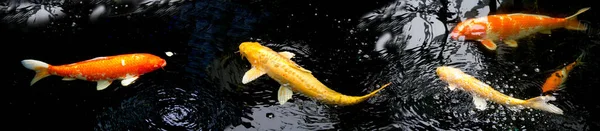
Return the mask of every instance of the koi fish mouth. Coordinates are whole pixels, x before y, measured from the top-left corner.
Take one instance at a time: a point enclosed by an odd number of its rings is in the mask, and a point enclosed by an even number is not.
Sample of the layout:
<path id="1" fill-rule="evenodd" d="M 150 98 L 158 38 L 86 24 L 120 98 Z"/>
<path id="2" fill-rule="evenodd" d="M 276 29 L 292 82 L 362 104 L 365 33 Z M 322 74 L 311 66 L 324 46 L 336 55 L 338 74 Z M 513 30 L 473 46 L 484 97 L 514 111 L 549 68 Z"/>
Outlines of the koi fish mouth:
<path id="1" fill-rule="evenodd" d="M 242 52 L 239 50 L 233 53 L 239 53 L 241 56 L 242 61 L 243 60 L 245 56 L 244 57 L 244 53 L 240 53 Z"/>

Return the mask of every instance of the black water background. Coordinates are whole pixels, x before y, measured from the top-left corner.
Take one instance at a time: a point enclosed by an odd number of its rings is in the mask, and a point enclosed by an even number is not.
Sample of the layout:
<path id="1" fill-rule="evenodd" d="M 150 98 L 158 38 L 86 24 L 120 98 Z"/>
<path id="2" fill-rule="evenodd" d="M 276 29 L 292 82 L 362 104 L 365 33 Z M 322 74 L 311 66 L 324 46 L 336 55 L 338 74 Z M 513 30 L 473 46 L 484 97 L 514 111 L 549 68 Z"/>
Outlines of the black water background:
<path id="1" fill-rule="evenodd" d="M 9 122 L 2 124 L 29 129 L 147 129 L 192 129 L 205 128 L 221 130 L 230 124 L 239 125 L 243 106 L 237 97 L 242 89 L 234 89 L 235 85 L 223 85 L 235 80 L 226 73 L 219 74 L 224 76 L 207 76 L 203 67 L 223 56 L 235 57 L 238 63 L 242 63 L 234 52 L 237 44 L 251 37 L 264 39 L 274 43 L 296 42 L 309 45 L 312 50 L 310 57 L 318 57 L 320 62 L 312 59 L 316 64 L 300 60 L 299 64 L 317 72 L 316 77 L 327 78 L 327 83 L 334 89 L 347 94 L 362 94 L 369 90 L 355 85 L 362 85 L 359 80 L 368 76 L 354 73 L 350 70 L 364 69 L 364 65 L 374 64 L 364 72 L 376 72 L 378 62 L 367 62 L 363 65 L 347 66 L 358 62 L 355 56 L 346 54 L 357 54 L 356 47 L 348 46 L 348 40 L 355 43 L 366 42 L 360 49 L 371 50 L 377 32 L 360 32 L 357 40 L 349 39 L 349 28 L 357 26 L 355 19 L 372 10 L 388 3 L 384 2 L 371 2 L 351 3 L 339 1 L 324 3 L 315 1 L 299 2 L 277 2 L 245 3 L 208 1 L 195 3 L 201 7 L 193 18 L 170 17 L 165 21 L 152 16 L 127 18 L 123 17 L 111 18 L 94 25 L 88 24 L 82 20 L 73 26 L 73 19 L 66 19 L 54 23 L 47 28 L 24 33 L 19 31 L 11 30 L 2 34 L 3 43 L 7 43 L 5 56 L 10 56 L 7 63 L 14 79 L 3 95 L 9 108 L 5 111 Z M 168 60 L 167 68 L 142 76 L 135 86 L 113 90 L 121 85 L 115 83 L 106 90 L 98 92 L 94 90 L 95 83 L 80 81 L 64 82 L 56 77 L 46 78 L 30 88 L 28 84 L 34 73 L 22 67 L 18 61 L 28 58 L 40 60 L 50 63 L 68 63 L 100 56 L 132 52 L 147 52 L 159 55 Z M 573 92 L 573 104 L 584 106 L 590 111 L 599 110 L 597 102 L 589 101 L 595 99 L 592 94 L 598 89 L 590 89 L 599 82 L 595 74 L 597 67 L 573 72 L 573 87 L 588 87 L 586 88 L 568 88 L 567 92 Z M 536 49 L 551 48 L 556 52 L 539 52 L 539 68 L 543 71 L 572 60 L 577 50 L 568 44 L 554 47 L 536 47 Z M 194 124 L 182 124 L 188 126 L 171 126 L 160 121 L 161 112 L 166 108 L 174 105 L 182 105 L 187 109 L 194 110 L 183 120 Z M 538 2 L 541 12 L 552 12 L 548 14 L 567 14 L 577 9 L 567 8 L 557 8 L 557 4 Z M 592 17 L 599 11 L 592 10 L 579 19 L 587 20 L 598 28 L 598 20 Z M 335 126 L 342 129 L 356 129 L 356 123 L 349 121 Z M 593 51 L 588 59 L 593 66 L 598 60 Z M 589 123 L 593 126 L 598 117 L 591 111 Z M 552 39 L 561 38 L 548 38 L 549 40 L 537 39 L 536 43 L 552 43 Z M 527 62 L 520 62 L 519 67 L 529 70 L 535 67 L 528 67 Z M 165 57 L 164 51 L 172 51 L 178 54 L 172 57 Z M 161 98 L 178 98 L 178 100 L 163 102 Z M 332 62 L 323 62 L 323 58 L 337 58 Z M 580 38 L 562 38 L 573 42 Z M 236 74 L 243 73 L 243 69 L 235 69 Z M 220 82 L 222 78 L 232 78 L 227 82 Z M 360 110 L 361 105 L 355 108 L 342 111 Z M 562 36 L 560 31 L 551 36 Z M 346 19 L 353 19 L 348 22 L 338 22 Z M 565 51 L 560 54 L 552 54 L 561 50 Z M 528 55 L 513 55 L 520 58 Z M 369 117 L 365 115 L 350 118 Z M 573 5 L 582 5 L 577 3 L 567 3 Z"/>

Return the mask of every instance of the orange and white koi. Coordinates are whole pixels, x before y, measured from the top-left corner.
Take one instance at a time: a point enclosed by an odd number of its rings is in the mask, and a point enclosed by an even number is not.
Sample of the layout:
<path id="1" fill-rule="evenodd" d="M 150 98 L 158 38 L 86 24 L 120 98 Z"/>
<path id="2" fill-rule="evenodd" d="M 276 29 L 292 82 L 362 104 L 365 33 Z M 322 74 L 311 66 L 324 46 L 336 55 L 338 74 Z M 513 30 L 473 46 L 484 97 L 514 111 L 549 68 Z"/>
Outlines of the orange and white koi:
<path id="1" fill-rule="evenodd" d="M 318 100 L 327 104 L 331 104 L 343 106 L 356 104 L 368 99 L 392 83 L 385 84 L 380 88 L 364 96 L 347 96 L 330 89 L 314 77 L 309 70 L 303 68 L 291 60 L 291 58 L 296 55 L 290 52 L 276 52 L 269 48 L 261 45 L 256 42 L 243 42 L 239 47 L 242 58 L 246 57 L 253 67 L 245 73 L 242 79 L 242 83 L 245 84 L 250 82 L 267 73 L 267 75 L 281 84 L 278 91 L 278 100 L 281 105 L 285 104 L 288 100 L 292 98 L 293 92 L 299 92 L 311 98 Z"/>
<path id="2" fill-rule="evenodd" d="M 564 84 L 568 77 L 569 72 L 575 67 L 582 64 L 582 62 L 581 62 L 585 54 L 583 52 L 575 61 L 569 64 L 557 71 L 553 72 L 551 76 L 547 78 L 545 82 L 542 87 L 542 93 L 544 93 L 544 94 L 548 92 L 560 90 L 565 88 L 565 86 Z"/>
<path id="3" fill-rule="evenodd" d="M 83 61 L 70 64 L 54 66 L 41 61 L 31 59 L 21 60 L 22 65 L 28 69 L 36 71 L 36 75 L 29 84 L 32 85 L 41 79 L 52 75 L 61 76 L 66 81 L 77 80 L 75 79 L 97 82 L 96 90 L 102 90 L 106 88 L 111 84 L 113 80 L 121 80 L 122 86 L 127 86 L 131 84 L 143 74 L 147 73 L 166 66 L 166 61 L 159 57 L 151 54 L 143 53 L 136 53 L 132 54 L 127 54 L 102 57 L 98 57 Z"/>
<path id="4" fill-rule="evenodd" d="M 508 14 L 492 15 L 484 17 L 472 18 L 459 23 L 457 25 L 450 34 L 451 39 L 460 41 L 469 40 L 477 40 L 489 50 L 496 50 L 497 46 L 494 41 L 502 41 L 510 47 L 518 47 L 517 40 L 535 33 L 550 34 L 552 29 L 565 28 L 569 30 L 585 30 L 588 28 L 578 21 L 576 16 L 590 9 L 588 7 L 579 10 L 577 13 L 565 18 L 557 18 L 541 15 L 518 13 Z"/>
<path id="5" fill-rule="evenodd" d="M 559 108 L 554 105 L 546 102 L 556 100 L 556 98 L 552 96 L 540 96 L 532 98 L 527 100 L 523 100 L 511 97 L 504 94 L 496 90 L 490 86 L 480 81 L 474 77 L 463 72 L 459 69 L 447 66 L 441 66 L 436 68 L 436 72 L 440 79 L 448 83 L 448 87 L 450 90 L 454 90 L 458 88 L 471 94 L 475 107 L 480 110 L 485 110 L 487 107 L 487 101 L 491 101 L 500 104 L 513 107 L 519 107 L 519 106 L 532 108 L 562 115 L 563 111 Z"/>

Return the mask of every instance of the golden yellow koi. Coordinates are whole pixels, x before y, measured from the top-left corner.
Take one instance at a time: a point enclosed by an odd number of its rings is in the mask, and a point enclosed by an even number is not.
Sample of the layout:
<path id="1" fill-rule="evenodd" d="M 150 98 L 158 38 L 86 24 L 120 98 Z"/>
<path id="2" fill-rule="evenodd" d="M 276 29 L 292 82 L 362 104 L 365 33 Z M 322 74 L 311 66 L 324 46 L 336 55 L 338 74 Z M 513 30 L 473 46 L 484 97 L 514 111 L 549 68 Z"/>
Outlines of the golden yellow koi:
<path id="1" fill-rule="evenodd" d="M 392 83 L 385 84 L 380 88 L 364 96 L 352 96 L 344 95 L 328 88 L 313 76 L 309 70 L 302 68 L 290 59 L 296 54 L 289 52 L 277 52 L 256 42 L 242 42 L 239 48 L 242 57 L 246 57 L 253 67 L 245 73 L 242 79 L 242 83 L 245 84 L 250 82 L 265 74 L 280 83 L 281 85 L 278 91 L 278 100 L 281 105 L 285 104 L 292 96 L 293 92 L 299 92 L 309 97 L 328 104 L 341 105 L 339 106 L 351 105 L 359 103 L 373 96 L 378 92 Z"/>
<path id="2" fill-rule="evenodd" d="M 484 110 L 488 107 L 486 101 L 491 101 L 500 104 L 508 106 L 522 106 L 545 111 L 562 115 L 563 111 L 559 108 L 554 105 L 546 102 L 556 100 L 556 98 L 552 96 L 540 96 L 532 98 L 527 100 L 523 100 L 511 97 L 504 94 L 500 92 L 495 90 L 490 86 L 470 75 L 466 74 L 459 69 L 447 66 L 441 66 L 436 69 L 437 74 L 440 79 L 448 83 L 448 87 L 450 90 L 454 90 L 458 88 L 464 91 L 470 92 L 476 108 L 480 110 Z"/>

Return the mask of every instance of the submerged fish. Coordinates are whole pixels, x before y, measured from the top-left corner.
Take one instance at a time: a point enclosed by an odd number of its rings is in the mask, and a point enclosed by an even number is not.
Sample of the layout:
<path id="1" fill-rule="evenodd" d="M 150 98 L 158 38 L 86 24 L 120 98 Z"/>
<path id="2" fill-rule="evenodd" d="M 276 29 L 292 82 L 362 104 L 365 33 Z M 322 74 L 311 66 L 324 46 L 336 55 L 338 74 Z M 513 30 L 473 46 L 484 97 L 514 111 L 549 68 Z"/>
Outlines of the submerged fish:
<path id="1" fill-rule="evenodd" d="M 36 75 L 29 84 L 32 85 L 43 78 L 53 75 L 64 77 L 63 80 L 68 81 L 77 79 L 97 82 L 97 90 L 102 90 L 106 88 L 111 84 L 113 80 L 121 80 L 122 86 L 127 86 L 134 82 L 139 76 L 157 69 L 166 66 L 166 61 L 159 57 L 151 54 L 143 53 L 137 53 L 133 54 L 127 54 L 103 57 L 99 57 L 75 63 L 55 66 L 37 60 L 27 59 L 21 61 L 22 65 L 28 69 L 36 71 Z"/>
<path id="2" fill-rule="evenodd" d="M 582 64 L 581 60 L 582 60 L 585 54 L 583 52 L 576 60 L 576 61 L 569 64 L 561 69 L 554 72 L 553 72 L 551 76 L 547 78 L 545 82 L 542 87 L 542 93 L 547 93 L 547 92 L 559 90 L 564 89 L 565 86 L 564 83 L 567 79 L 568 78 L 568 74 L 574 67 Z"/>
<path id="3" fill-rule="evenodd" d="M 504 94 L 500 92 L 495 90 L 490 86 L 480 81 L 474 77 L 464 73 L 459 69 L 451 67 L 445 66 L 441 66 L 436 69 L 437 74 L 441 80 L 445 81 L 449 84 L 447 88 L 451 90 L 455 90 L 457 88 L 470 93 L 473 98 L 473 101 L 477 109 L 481 110 L 485 110 L 487 107 L 487 101 L 491 101 L 503 105 L 516 107 L 521 106 L 545 111 L 558 114 L 563 114 L 562 110 L 554 105 L 546 102 L 556 100 L 556 98 L 552 96 L 540 96 L 532 98 L 527 100 L 523 100 L 511 97 Z"/>
<path id="4" fill-rule="evenodd" d="M 292 96 L 293 92 L 300 92 L 307 96 L 325 103 L 344 106 L 345 105 L 351 105 L 359 103 L 373 96 L 378 92 L 392 83 L 385 84 L 380 88 L 364 96 L 352 96 L 344 95 L 328 88 L 313 76 L 309 70 L 302 68 L 290 59 L 296 54 L 289 52 L 276 52 L 269 48 L 261 45 L 256 42 L 243 42 L 239 47 L 242 57 L 246 57 L 253 67 L 243 75 L 242 82 L 244 84 L 250 82 L 267 73 L 267 75 L 281 84 L 278 93 L 278 100 L 281 105 L 285 104 Z"/>
<path id="5" fill-rule="evenodd" d="M 452 40 L 476 40 L 481 42 L 488 50 L 496 50 L 497 46 L 494 41 L 502 41 L 510 47 L 518 47 L 517 40 L 538 32 L 545 34 L 550 34 L 552 29 L 563 28 L 570 30 L 585 30 L 588 28 L 578 21 L 576 16 L 590 9 L 588 7 L 579 10 L 577 13 L 565 18 L 557 18 L 541 15 L 517 13 L 509 14 L 493 15 L 482 17 L 469 19 L 459 23 L 450 34 Z"/>

